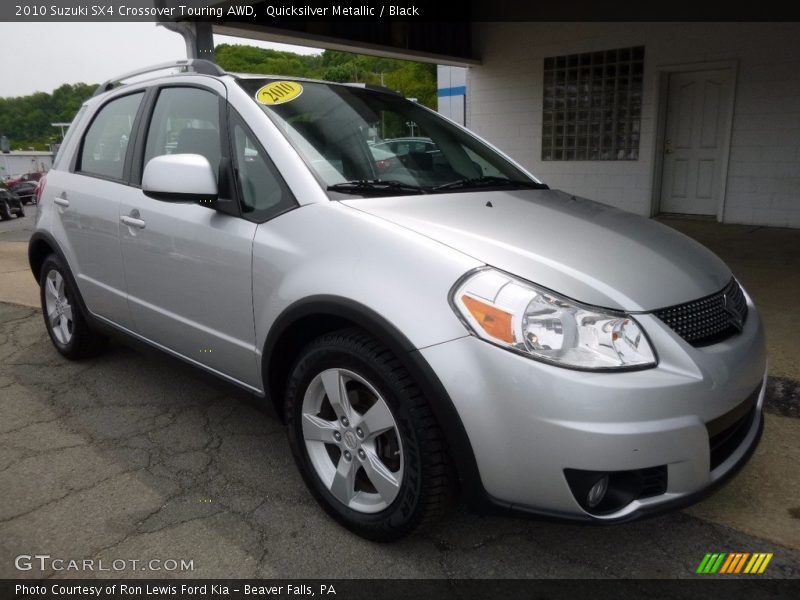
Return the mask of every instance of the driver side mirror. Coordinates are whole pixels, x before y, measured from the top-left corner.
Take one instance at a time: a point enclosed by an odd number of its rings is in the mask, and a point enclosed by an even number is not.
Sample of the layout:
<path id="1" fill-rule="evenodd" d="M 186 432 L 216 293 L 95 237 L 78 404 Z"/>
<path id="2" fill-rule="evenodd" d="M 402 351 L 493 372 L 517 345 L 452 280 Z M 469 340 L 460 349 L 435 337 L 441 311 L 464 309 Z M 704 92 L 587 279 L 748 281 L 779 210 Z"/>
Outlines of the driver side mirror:
<path id="1" fill-rule="evenodd" d="M 198 154 L 173 154 L 154 157 L 145 166 L 142 179 L 142 190 L 144 194 L 155 199 L 171 202 L 194 202 L 213 207 L 218 197 L 218 189 L 216 175 L 207 158 Z"/>

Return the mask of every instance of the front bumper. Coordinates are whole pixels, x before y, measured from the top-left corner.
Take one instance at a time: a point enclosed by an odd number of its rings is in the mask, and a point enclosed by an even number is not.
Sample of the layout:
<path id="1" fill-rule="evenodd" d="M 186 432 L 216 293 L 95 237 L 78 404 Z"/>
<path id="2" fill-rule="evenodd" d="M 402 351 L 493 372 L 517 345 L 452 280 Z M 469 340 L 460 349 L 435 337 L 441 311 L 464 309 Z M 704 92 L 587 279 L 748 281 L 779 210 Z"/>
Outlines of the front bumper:
<path id="1" fill-rule="evenodd" d="M 476 458 L 482 486 L 493 504 L 516 510 L 578 520 L 623 521 L 694 502 L 733 475 L 750 458 L 762 431 L 766 364 L 763 327 L 752 302 L 743 332 L 721 343 L 703 348 L 693 348 L 652 315 L 637 315 L 659 355 L 659 366 L 644 371 L 594 373 L 554 367 L 507 351 L 470 336 L 419 351 L 436 372 L 459 413 Z M 635 499 L 621 509 L 603 514 L 588 513 L 576 500 L 564 474 L 566 468 L 602 472 L 646 469 L 667 466 L 667 489 L 658 495 Z M 755 406 L 734 444 L 721 459 L 718 454 L 712 457 L 710 428 L 733 413 L 755 392 Z"/>

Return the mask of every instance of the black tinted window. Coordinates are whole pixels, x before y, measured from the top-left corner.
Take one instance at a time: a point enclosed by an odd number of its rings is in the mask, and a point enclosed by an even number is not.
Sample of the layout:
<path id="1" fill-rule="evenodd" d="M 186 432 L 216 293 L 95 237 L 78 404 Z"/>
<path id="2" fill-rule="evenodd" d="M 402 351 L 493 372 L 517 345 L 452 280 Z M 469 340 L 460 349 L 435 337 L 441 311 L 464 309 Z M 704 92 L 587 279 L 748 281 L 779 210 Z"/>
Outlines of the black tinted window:
<path id="1" fill-rule="evenodd" d="M 126 153 L 134 120 L 143 96 L 143 92 L 130 95 L 111 101 L 102 108 L 94 119 L 84 138 L 79 163 L 79 170 L 83 172 L 115 179 L 122 179 Z"/>
<path id="2" fill-rule="evenodd" d="M 440 186 L 484 178 L 526 185 L 535 185 L 528 175 L 485 144 L 438 115 L 398 95 L 333 84 L 242 78 L 238 83 L 273 121 L 324 185 L 333 187 L 348 182 L 388 182 L 417 188 L 420 193 L 429 192 Z M 385 187 L 383 195 L 395 193 L 396 187 Z M 295 93 L 281 96 L 288 89 L 293 89 Z"/>

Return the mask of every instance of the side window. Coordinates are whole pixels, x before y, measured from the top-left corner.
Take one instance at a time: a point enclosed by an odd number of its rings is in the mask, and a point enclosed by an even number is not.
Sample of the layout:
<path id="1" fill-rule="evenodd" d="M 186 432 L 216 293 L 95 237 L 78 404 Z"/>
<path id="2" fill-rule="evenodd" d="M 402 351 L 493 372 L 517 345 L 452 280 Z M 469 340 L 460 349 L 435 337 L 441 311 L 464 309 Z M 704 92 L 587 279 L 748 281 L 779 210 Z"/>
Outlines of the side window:
<path id="1" fill-rule="evenodd" d="M 123 179 L 125 158 L 133 124 L 144 93 L 141 92 L 113 100 L 104 106 L 95 117 L 84 138 L 77 170 L 84 173 L 115 179 Z"/>
<path id="2" fill-rule="evenodd" d="M 216 174 L 220 165 L 221 155 L 219 112 L 219 97 L 214 93 L 196 88 L 177 87 L 162 89 L 159 94 L 149 127 L 145 149 L 144 165 L 154 157 L 167 154 L 200 154 L 208 159 Z"/>
<path id="3" fill-rule="evenodd" d="M 236 169 L 241 196 L 243 216 L 249 220 L 263 222 L 297 205 L 294 198 L 275 167 L 253 135 L 244 125 L 240 117 L 233 116 L 231 130 L 234 149 Z"/>

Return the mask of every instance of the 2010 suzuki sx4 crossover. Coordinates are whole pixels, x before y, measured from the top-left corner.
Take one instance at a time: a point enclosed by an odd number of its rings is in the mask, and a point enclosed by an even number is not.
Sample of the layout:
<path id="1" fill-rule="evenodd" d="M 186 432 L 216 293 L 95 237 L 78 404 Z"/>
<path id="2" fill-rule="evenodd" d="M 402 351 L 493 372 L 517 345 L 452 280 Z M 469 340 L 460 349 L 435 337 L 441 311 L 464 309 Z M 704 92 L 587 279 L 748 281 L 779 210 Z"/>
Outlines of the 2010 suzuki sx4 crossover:
<path id="1" fill-rule="evenodd" d="M 40 205 L 28 257 L 40 285 L 45 324 L 56 349 L 71 360 L 100 352 L 109 333 L 122 332 L 272 401 L 286 420 L 291 449 L 310 492 L 333 518 L 364 537 L 381 541 L 399 538 L 438 515 L 458 492 L 476 509 L 501 509 L 595 522 L 621 522 L 694 501 L 733 474 L 753 452 L 761 433 L 766 358 L 762 325 L 753 303 L 724 263 L 703 247 L 661 224 L 547 187 L 487 143 L 422 106 L 381 88 L 227 73 L 207 61 L 180 61 L 181 72 L 164 74 L 164 64 L 104 83 L 76 116 L 53 167 L 38 190 Z"/>

